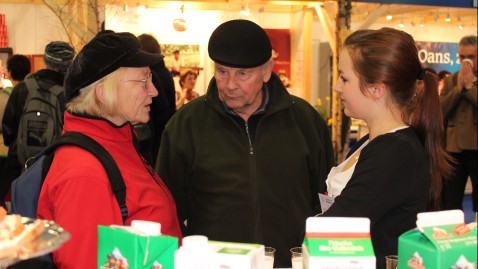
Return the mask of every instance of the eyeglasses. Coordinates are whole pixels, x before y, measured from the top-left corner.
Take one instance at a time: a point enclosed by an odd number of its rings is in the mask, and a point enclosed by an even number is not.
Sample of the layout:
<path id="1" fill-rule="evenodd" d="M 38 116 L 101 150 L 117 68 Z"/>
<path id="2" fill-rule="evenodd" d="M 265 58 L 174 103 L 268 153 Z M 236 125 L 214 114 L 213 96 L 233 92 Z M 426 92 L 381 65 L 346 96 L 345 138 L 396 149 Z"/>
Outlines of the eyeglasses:
<path id="1" fill-rule="evenodd" d="M 152 73 L 149 73 L 144 79 L 134 80 L 135 79 L 129 80 L 120 80 L 123 82 L 140 82 L 144 83 L 144 89 L 148 89 L 148 86 L 149 82 L 152 82 Z"/>

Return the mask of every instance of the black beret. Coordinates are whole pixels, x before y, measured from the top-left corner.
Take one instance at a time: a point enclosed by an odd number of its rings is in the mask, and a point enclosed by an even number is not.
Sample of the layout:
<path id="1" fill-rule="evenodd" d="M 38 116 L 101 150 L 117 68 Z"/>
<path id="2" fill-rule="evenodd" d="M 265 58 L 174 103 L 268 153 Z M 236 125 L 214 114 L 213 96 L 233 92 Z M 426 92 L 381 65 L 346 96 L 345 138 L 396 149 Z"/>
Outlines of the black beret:
<path id="1" fill-rule="evenodd" d="M 73 61 L 69 67 L 65 76 L 64 86 L 66 99 L 70 100 L 79 94 L 79 90 L 91 84 L 122 67 L 143 67 L 155 65 L 161 61 L 164 56 L 157 54 L 148 53 L 140 49 L 140 43 L 136 36 L 130 33 L 117 33 L 107 30 L 97 34 L 90 42 L 86 44 Z"/>
<path id="2" fill-rule="evenodd" d="M 272 48 L 271 43 L 267 34 L 260 26 L 251 21 L 238 19 L 229 21 L 222 24 L 217 27 L 212 34 L 209 40 L 208 51 L 210 58 L 215 62 L 225 66 L 240 68 L 250 68 L 257 67 L 267 62 L 271 57 Z"/>

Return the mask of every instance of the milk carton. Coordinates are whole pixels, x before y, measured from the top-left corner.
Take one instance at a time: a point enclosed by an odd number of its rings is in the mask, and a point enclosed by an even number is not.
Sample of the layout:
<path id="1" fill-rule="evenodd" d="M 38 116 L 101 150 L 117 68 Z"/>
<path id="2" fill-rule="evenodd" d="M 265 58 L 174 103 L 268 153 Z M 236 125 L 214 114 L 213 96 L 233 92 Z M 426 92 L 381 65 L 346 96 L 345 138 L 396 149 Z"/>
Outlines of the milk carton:
<path id="1" fill-rule="evenodd" d="M 206 236 L 196 235 L 183 237 L 183 244 L 175 253 L 175 269 L 256 269 L 263 269 L 265 257 L 264 256 L 264 246 L 257 244 L 235 243 L 231 242 L 211 241 L 210 242 Z"/>
<path id="2" fill-rule="evenodd" d="M 235 243 L 229 242 L 209 241 L 209 245 L 214 253 L 213 255 L 214 259 L 217 263 L 217 269 L 221 269 L 225 268 L 230 269 L 263 269 L 265 259 L 264 252 L 264 246 L 257 244 Z"/>
<path id="3" fill-rule="evenodd" d="M 161 226 L 159 223 L 146 221 L 134 220 L 130 226 L 119 226 L 115 225 L 109 226 L 98 226 L 98 251 L 97 268 L 101 269 L 112 268 L 147 269 L 155 268 L 170 269 L 174 269 L 174 253 L 178 247 L 178 238 L 169 236 L 161 235 Z"/>
<path id="4" fill-rule="evenodd" d="M 306 236 L 303 245 L 303 267 L 306 269 L 326 269 L 330 268 L 339 269 L 343 268 L 366 269 L 376 269 L 376 262 L 370 235 L 370 220 L 367 218 L 326 217 L 309 217 L 306 222 Z"/>
<path id="5" fill-rule="evenodd" d="M 213 252 L 211 248 L 208 243 L 208 237 L 199 235 L 195 235 L 193 236 L 188 236 L 183 238 L 182 242 L 182 246 L 175 252 L 174 257 L 174 269 L 209 269 L 214 268 L 213 263 Z"/>
<path id="6" fill-rule="evenodd" d="M 417 228 L 409 231 L 403 234 L 399 237 L 399 244 L 398 257 L 399 255 L 398 268 L 401 269 L 411 268 L 418 269 L 460 269 L 464 268 L 469 269 L 477 269 L 477 234 L 476 221 L 467 225 L 464 222 L 464 213 L 460 210 L 450 210 L 446 211 L 421 213 L 417 214 Z"/>

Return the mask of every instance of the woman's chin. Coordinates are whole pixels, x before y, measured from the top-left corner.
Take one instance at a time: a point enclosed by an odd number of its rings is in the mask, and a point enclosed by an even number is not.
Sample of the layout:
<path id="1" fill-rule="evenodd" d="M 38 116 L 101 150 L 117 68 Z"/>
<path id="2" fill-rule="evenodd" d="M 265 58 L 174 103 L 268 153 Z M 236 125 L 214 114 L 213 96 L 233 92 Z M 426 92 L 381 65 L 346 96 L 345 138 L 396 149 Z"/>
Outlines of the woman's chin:
<path id="1" fill-rule="evenodd" d="M 148 115 L 142 116 L 136 120 L 134 121 L 132 121 L 132 123 L 133 125 L 138 124 L 144 124 L 148 123 L 150 119 L 149 114 Z"/>

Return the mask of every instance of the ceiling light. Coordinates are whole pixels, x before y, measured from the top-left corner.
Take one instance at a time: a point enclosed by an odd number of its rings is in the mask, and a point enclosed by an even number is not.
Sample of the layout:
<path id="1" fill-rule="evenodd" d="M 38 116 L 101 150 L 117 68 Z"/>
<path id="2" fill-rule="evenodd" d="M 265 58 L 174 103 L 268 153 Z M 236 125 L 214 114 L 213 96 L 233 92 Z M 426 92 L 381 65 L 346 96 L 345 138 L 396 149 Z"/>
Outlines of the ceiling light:
<path id="1" fill-rule="evenodd" d="M 181 11 L 173 21 L 173 27 L 176 31 L 181 32 L 186 31 L 187 29 L 187 22 L 184 13 L 185 8 L 183 3 L 179 10 Z"/>
<path id="2" fill-rule="evenodd" d="M 146 6 L 142 5 L 139 5 L 137 8 L 140 13 L 144 13 L 146 10 Z"/>
<path id="3" fill-rule="evenodd" d="M 446 22 L 450 22 L 451 20 L 450 16 L 449 15 L 448 13 L 445 19 Z"/>
<path id="4" fill-rule="evenodd" d="M 249 16 L 250 12 L 249 7 L 248 0 L 245 1 L 245 6 L 243 5 L 241 10 L 240 13 L 240 14 L 245 16 Z"/>
<path id="5" fill-rule="evenodd" d="M 419 26 L 422 28 L 425 26 L 423 21 L 422 21 Z"/>
<path id="6" fill-rule="evenodd" d="M 241 9 L 240 14 L 245 16 L 249 16 L 249 14 L 250 12 L 248 8 L 244 9 L 245 8 Z"/>
<path id="7" fill-rule="evenodd" d="M 404 28 L 405 26 L 403 22 L 400 22 L 399 25 L 400 28 Z"/>
<path id="8" fill-rule="evenodd" d="M 459 27 L 460 30 L 463 30 L 464 26 L 463 24 L 460 24 Z"/>
<path id="9" fill-rule="evenodd" d="M 392 15 L 387 15 L 386 18 L 386 20 L 392 20 L 393 16 L 392 18 Z"/>

